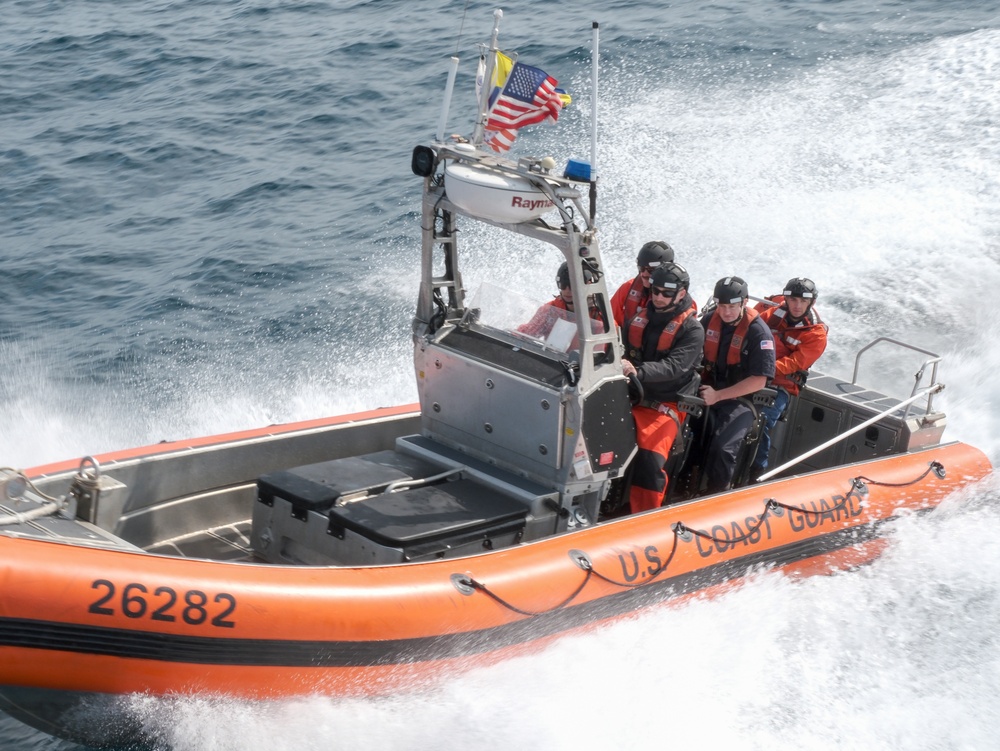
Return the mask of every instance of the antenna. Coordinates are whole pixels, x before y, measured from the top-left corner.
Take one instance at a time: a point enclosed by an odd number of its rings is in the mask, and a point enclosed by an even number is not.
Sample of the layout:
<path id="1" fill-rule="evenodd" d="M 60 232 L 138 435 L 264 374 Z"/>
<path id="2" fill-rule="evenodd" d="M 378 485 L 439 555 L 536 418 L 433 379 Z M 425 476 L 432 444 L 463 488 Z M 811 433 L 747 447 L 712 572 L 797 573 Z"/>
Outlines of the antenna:
<path id="1" fill-rule="evenodd" d="M 473 134 L 472 143 L 477 149 L 482 143 L 488 116 L 489 97 L 492 88 L 491 84 L 494 71 L 500 20 L 504 17 L 502 10 L 498 8 L 494 12 L 494 24 L 489 48 L 487 53 L 484 76 L 480 92 L 479 113 Z"/>
<path id="2" fill-rule="evenodd" d="M 598 80 L 599 58 L 599 23 L 595 20 L 592 25 L 592 85 L 591 130 L 591 171 L 589 191 L 591 221 L 593 225 L 596 215 L 596 187 L 598 176 L 597 134 L 598 120 Z"/>

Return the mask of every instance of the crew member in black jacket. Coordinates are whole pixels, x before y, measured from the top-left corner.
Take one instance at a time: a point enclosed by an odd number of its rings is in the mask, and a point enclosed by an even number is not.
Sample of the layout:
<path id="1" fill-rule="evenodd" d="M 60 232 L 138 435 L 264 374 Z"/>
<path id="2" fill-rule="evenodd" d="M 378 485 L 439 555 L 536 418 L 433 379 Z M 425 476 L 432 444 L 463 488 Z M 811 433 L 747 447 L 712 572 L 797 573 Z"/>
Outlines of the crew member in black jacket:
<path id="1" fill-rule="evenodd" d="M 754 408 L 744 398 L 767 386 L 775 373 L 775 345 L 770 329 L 753 309 L 747 308 L 748 288 L 744 279 L 733 276 L 719 279 L 714 290 L 716 308 L 702 316 L 701 323 L 705 331 L 701 395 L 710 410 L 709 421 L 711 431 L 702 465 L 709 494 L 729 489 L 735 471 L 740 445 L 755 420 Z"/>
<path id="2" fill-rule="evenodd" d="M 697 309 L 688 293 L 690 278 L 685 268 L 678 263 L 668 262 L 656 268 L 651 277 L 649 303 L 626 322 L 622 332 L 626 351 L 623 369 L 626 376 L 635 376 L 643 387 L 644 399 L 632 409 L 636 425 L 638 451 L 633 463 L 629 501 L 632 514 L 659 507 L 664 500 L 669 479 L 664 466 L 687 414 L 678 411 L 676 402 L 681 395 L 695 395 L 699 382 L 698 367 L 702 359 L 704 332 L 696 316 Z"/>

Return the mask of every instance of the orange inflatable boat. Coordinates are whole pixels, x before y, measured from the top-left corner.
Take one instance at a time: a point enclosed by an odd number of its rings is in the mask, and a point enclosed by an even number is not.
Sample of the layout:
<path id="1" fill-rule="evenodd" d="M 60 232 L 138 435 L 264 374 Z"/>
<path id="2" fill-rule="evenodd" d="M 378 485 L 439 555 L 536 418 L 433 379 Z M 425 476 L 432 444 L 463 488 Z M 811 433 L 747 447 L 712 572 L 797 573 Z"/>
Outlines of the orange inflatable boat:
<path id="1" fill-rule="evenodd" d="M 558 531 L 527 542 L 502 542 L 525 527 L 525 515 L 473 519 L 476 530 L 419 543 L 437 552 L 422 555 L 415 545 L 395 563 L 338 565 L 265 560 L 254 544 L 268 528 L 280 539 L 284 557 L 307 543 L 310 526 L 332 540 L 330 512 L 296 511 L 297 503 L 262 491 L 281 471 L 266 472 L 262 483 L 233 474 L 267 456 L 272 467 L 290 450 L 307 454 L 370 442 L 402 445 L 421 438 L 405 432 L 419 418 L 407 408 L 290 426 L 111 455 L 86 463 L 79 477 L 57 466 L 26 473 L 35 489 L 83 479 L 99 487 L 98 505 L 125 493 L 117 524 L 103 527 L 63 512 L 0 527 L 0 707 L 50 733 L 94 744 L 104 742 L 91 713 L 85 726 L 66 725 L 76 706 L 128 694 L 195 694 L 274 698 L 316 693 L 351 695 L 389 692 L 542 645 L 545 641 L 663 601 L 733 582 L 755 568 L 786 567 L 807 572 L 860 564 L 877 554 L 880 528 L 903 510 L 926 510 L 991 471 L 984 454 L 964 444 L 940 445 L 791 477 L 679 503 L 653 511 Z M 27 487 L 19 500 L 1 504 L 8 519 L 51 505 Z M 148 490 L 204 482 L 203 490 L 153 499 Z M 396 453 L 385 449 L 368 454 L 368 460 L 385 461 Z M 450 552 L 470 539 L 476 551 Z M 336 467 L 342 458 L 306 466 Z M 8 475 L 7 491 L 21 476 Z M 357 472 L 358 457 L 345 457 Z"/>
<path id="2" fill-rule="evenodd" d="M 934 408 L 939 356 L 888 339 L 874 341 L 925 358 L 908 398 L 895 398 L 857 383 L 857 373 L 849 380 L 814 372 L 771 435 L 770 472 L 751 485 L 746 472 L 759 446 L 754 429 L 742 447 L 731 489 L 707 496 L 700 481 L 695 430 L 705 411 L 695 398 L 681 405 L 689 414 L 670 460 L 672 492 L 665 506 L 632 516 L 621 513 L 637 444 L 621 344 L 610 310 L 595 220 L 596 185 L 577 162 L 559 176 L 551 158 L 506 161 L 471 144 L 439 140 L 414 150 L 413 171 L 423 179 L 421 285 L 412 329 L 419 404 L 126 451 L 22 471 L 0 469 L 0 709 L 48 733 L 96 746 L 141 736 L 122 715 L 120 699 L 131 694 L 227 696 L 266 699 L 312 694 L 363 695 L 395 691 L 510 656 L 664 601 L 728 586 L 761 567 L 811 573 L 863 563 L 879 553 L 884 526 L 901 513 L 925 512 L 992 472 L 983 453 L 962 443 L 942 443 L 946 417 Z M 516 292 L 483 288 L 468 302 L 460 271 L 459 216 L 499 227 L 524 243 L 553 246 L 564 261 L 577 310 L 596 309 L 603 321 L 554 317 L 543 338 L 519 329 L 537 306 L 518 309 Z M 750 401 L 759 425 L 763 391 Z"/>

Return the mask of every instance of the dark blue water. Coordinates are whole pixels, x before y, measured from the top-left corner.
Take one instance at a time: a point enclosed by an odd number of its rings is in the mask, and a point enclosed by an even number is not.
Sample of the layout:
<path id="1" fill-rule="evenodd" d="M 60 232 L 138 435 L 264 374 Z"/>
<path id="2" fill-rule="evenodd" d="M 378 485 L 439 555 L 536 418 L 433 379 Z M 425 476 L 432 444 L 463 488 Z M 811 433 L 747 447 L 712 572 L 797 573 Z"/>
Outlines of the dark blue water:
<path id="1" fill-rule="evenodd" d="M 26 466 L 140 444 L 415 400 L 408 329 L 415 295 L 420 181 L 409 173 L 409 151 L 435 134 L 450 54 L 462 59 L 448 131 L 470 132 L 476 47 L 491 31 L 493 5 L 460 1 L 5 0 L 0 21 L 0 465 Z M 820 283 L 822 312 L 834 331 L 822 369 L 850 373 L 857 348 L 879 335 L 908 339 L 941 354 L 949 437 L 975 443 L 1000 462 L 1000 351 L 993 336 L 993 305 L 1000 277 L 1000 3 L 753 0 L 743 3 L 536 1 L 505 5 L 500 43 L 556 76 L 577 100 L 555 126 L 525 130 L 514 153 L 589 158 L 591 21 L 601 22 L 600 175 L 601 240 L 610 268 L 626 279 L 637 247 L 650 238 L 669 239 L 692 274 L 695 296 L 704 300 L 718 276 L 741 272 L 756 295 L 776 291 L 788 276 L 809 275 Z M 1000 706 L 1000 650 L 991 634 L 1000 618 L 1000 551 L 994 541 L 996 488 L 972 492 L 970 505 L 900 524 L 891 556 L 864 572 L 802 583 L 766 578 L 725 600 L 656 613 L 421 695 L 380 702 L 305 701 L 263 706 L 137 701 L 136 709 L 175 751 L 214 749 L 632 748 L 663 743 L 704 747 L 922 749 L 992 747 Z M 492 232 L 470 233 L 474 262 L 466 283 L 499 282 L 543 300 L 549 295 L 554 257 L 539 256 Z M 75 749 L 0 718 L 0 749 Z M 879 360 L 866 375 L 888 390 L 920 365 L 895 356 Z"/>

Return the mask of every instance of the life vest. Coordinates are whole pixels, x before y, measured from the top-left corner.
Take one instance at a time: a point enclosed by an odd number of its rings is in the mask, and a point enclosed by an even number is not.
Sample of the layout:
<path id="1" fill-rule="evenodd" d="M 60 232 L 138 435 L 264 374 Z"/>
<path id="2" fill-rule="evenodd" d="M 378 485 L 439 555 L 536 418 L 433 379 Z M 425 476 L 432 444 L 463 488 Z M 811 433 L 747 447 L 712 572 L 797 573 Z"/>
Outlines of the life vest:
<path id="1" fill-rule="evenodd" d="M 569 308 L 564 298 L 560 295 L 553 299 L 548 305 L 570 312 L 571 314 L 575 314 L 575 310 Z M 588 305 L 588 316 L 591 320 L 603 323 L 599 308 L 595 305 Z"/>
<path id="2" fill-rule="evenodd" d="M 641 275 L 634 278 L 625 298 L 624 305 L 624 321 L 628 322 L 641 311 L 644 310 L 649 299 L 649 289 L 643 286 Z"/>
<path id="3" fill-rule="evenodd" d="M 825 348 L 825 342 L 828 327 L 820 318 L 814 306 L 810 306 L 802 320 L 796 323 L 790 323 L 788 319 L 789 311 L 784 304 L 784 297 L 779 295 L 767 299 L 779 303 L 780 307 L 772 307 L 762 312 L 761 317 L 771 330 L 775 343 L 776 361 L 789 357 L 804 347 L 803 354 L 811 361 L 816 360 Z M 776 373 L 773 384 L 784 388 L 794 395 L 798 394 L 801 386 L 808 375 L 808 369 L 803 369 L 787 374 Z"/>
<path id="4" fill-rule="evenodd" d="M 731 339 L 726 355 L 727 373 L 727 386 L 737 382 L 743 378 L 736 376 L 742 373 L 741 360 L 741 352 L 743 343 L 752 322 L 759 317 L 759 313 L 754 309 L 746 308 L 742 317 L 736 327 Z M 718 360 L 720 339 L 723 322 L 717 309 L 710 319 L 705 338 L 704 349 L 704 356 L 703 377 L 714 382 L 716 365 Z"/>
<path id="5" fill-rule="evenodd" d="M 649 322 L 648 309 L 643 307 L 627 322 L 627 340 L 629 348 L 628 359 L 634 364 L 639 365 L 643 360 L 642 356 L 643 346 L 642 340 L 644 331 Z M 656 358 L 662 357 L 671 349 L 677 333 L 687 319 L 696 313 L 696 306 L 690 304 L 685 311 L 669 321 L 660 333 L 656 348 Z"/>
<path id="6" fill-rule="evenodd" d="M 796 328 L 809 327 L 819 325 L 829 329 L 821 320 L 813 304 L 809 307 L 803 319 L 796 323 L 790 323 L 788 319 L 789 311 L 784 302 L 784 297 L 779 295 L 767 298 L 772 301 L 778 303 L 779 307 L 771 307 L 765 311 L 761 311 L 761 315 L 773 332 L 777 332 Z"/>

